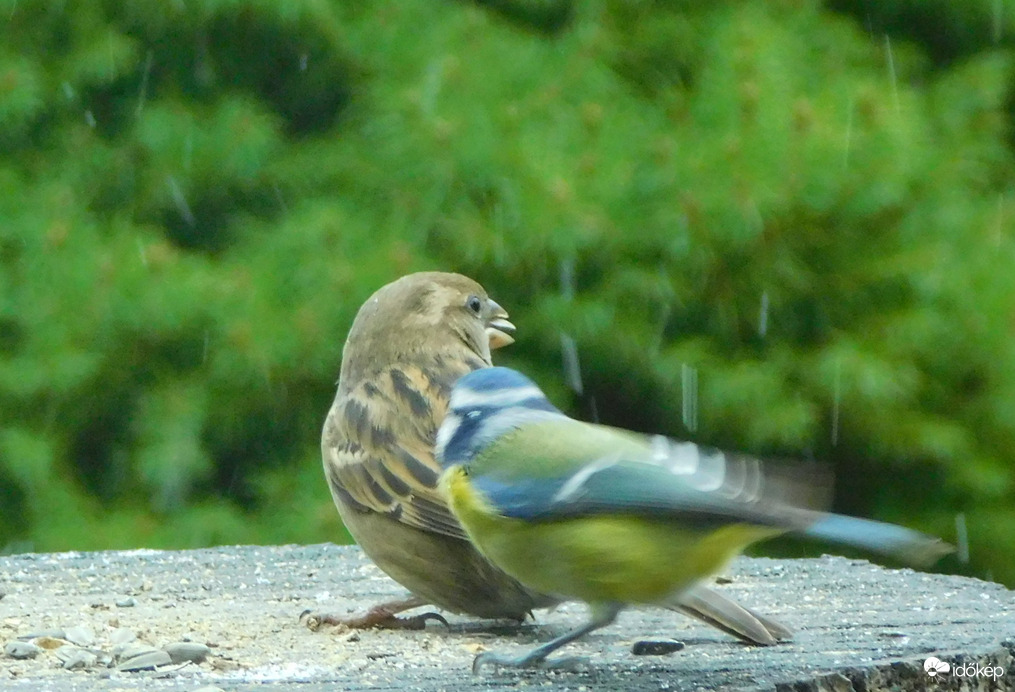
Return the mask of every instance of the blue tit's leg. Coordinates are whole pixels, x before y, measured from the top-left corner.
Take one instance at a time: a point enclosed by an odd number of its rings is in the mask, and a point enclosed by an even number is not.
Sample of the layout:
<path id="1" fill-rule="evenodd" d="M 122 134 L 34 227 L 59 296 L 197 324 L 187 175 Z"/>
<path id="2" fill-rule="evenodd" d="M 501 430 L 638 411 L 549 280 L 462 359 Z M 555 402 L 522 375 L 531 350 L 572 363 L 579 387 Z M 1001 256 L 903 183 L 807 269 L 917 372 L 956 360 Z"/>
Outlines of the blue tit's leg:
<path id="1" fill-rule="evenodd" d="M 490 652 L 479 654 L 474 660 L 472 669 L 474 674 L 478 674 L 484 665 L 513 668 L 526 668 L 573 669 L 584 663 L 584 659 L 575 657 L 546 660 L 549 655 L 563 646 L 578 639 L 591 632 L 611 624 L 623 608 L 623 604 L 615 603 L 590 604 L 590 621 L 580 627 L 548 642 L 519 657 L 506 657 Z"/>

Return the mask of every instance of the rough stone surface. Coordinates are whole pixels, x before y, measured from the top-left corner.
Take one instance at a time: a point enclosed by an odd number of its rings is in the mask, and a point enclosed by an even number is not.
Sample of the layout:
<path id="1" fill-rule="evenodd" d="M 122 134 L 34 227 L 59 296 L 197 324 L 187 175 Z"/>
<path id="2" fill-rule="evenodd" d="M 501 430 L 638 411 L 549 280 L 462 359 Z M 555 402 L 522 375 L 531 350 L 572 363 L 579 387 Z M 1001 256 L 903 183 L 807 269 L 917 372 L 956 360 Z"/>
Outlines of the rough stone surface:
<path id="1" fill-rule="evenodd" d="M 136 634 L 138 644 L 160 648 L 184 640 L 209 646 L 208 659 L 155 671 L 123 672 L 99 664 L 83 670 L 64 670 L 54 652 L 46 648 L 33 659 L 0 658 L 0 690 L 13 692 L 103 690 L 194 690 L 204 687 L 231 692 L 357 690 L 454 690 L 534 687 L 550 690 L 765 690 L 815 692 L 1015 689 L 1015 594 L 998 585 L 965 578 L 886 569 L 861 561 L 833 558 L 795 560 L 741 559 L 732 570 L 732 583 L 717 588 L 795 628 L 794 641 L 767 648 L 748 647 L 712 629 L 671 612 L 651 609 L 625 612 L 615 624 L 567 648 L 563 653 L 589 657 L 590 668 L 579 672 L 470 672 L 471 659 L 481 650 L 520 652 L 577 624 L 585 614 L 581 605 L 566 605 L 553 612 L 538 612 L 535 625 L 494 627 L 453 616 L 451 629 L 432 623 L 423 631 L 310 632 L 298 620 L 304 610 L 349 614 L 405 593 L 364 559 L 356 547 L 316 546 L 232 547 L 176 552 L 150 551 L 16 555 L 0 558 L 0 643 L 5 644 L 34 633 L 86 627 L 96 636 L 92 649 L 108 652 L 127 630 Z M 995 680 L 943 674 L 930 678 L 922 665 L 931 654 L 951 665 L 997 666 L 1006 672 Z M 669 638 L 685 642 L 685 649 L 660 657 L 631 656 L 631 647 L 637 640 Z M 132 608 L 116 605 L 132 597 Z"/>

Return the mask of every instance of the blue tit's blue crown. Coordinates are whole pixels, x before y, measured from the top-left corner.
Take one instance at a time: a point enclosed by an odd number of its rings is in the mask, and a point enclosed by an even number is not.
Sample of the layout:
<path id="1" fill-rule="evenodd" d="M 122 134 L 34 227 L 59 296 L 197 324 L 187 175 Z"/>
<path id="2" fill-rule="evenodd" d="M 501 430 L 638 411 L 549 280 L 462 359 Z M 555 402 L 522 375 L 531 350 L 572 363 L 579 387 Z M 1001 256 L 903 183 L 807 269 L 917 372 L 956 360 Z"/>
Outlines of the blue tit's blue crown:
<path id="1" fill-rule="evenodd" d="M 519 372 L 505 367 L 491 367 L 472 371 L 459 379 L 452 390 L 449 411 L 437 434 L 436 450 L 438 459 L 445 467 L 458 463 L 466 463 L 487 445 L 505 433 L 525 423 L 565 416 L 546 397 L 536 384 Z"/>

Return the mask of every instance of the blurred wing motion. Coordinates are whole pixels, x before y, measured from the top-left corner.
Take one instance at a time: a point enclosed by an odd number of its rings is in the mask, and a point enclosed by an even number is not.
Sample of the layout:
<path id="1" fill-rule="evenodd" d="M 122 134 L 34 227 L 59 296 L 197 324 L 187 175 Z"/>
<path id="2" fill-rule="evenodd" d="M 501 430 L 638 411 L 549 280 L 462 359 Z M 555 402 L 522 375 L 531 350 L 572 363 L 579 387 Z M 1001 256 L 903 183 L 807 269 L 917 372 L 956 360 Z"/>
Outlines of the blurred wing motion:
<path id="1" fill-rule="evenodd" d="M 449 411 L 437 435 L 436 454 L 445 470 L 441 482 L 453 509 L 471 537 L 490 559 L 523 582 L 543 591 L 583 600 L 591 606 L 589 622 L 516 658 L 485 652 L 474 660 L 474 671 L 486 663 L 511 667 L 546 665 L 549 653 L 609 623 L 630 603 L 654 604 L 677 609 L 696 607 L 716 613 L 713 624 L 723 629 L 727 620 L 750 622 L 775 640 L 788 631 L 699 586 L 752 543 L 787 532 L 863 548 L 915 563 L 926 563 L 951 550 L 942 541 L 902 527 L 827 513 L 814 509 L 814 499 L 825 494 L 809 492 L 807 474 L 788 475 L 765 469 L 759 460 L 692 444 L 575 421 L 556 409 L 527 377 L 507 368 L 489 368 L 462 376 L 452 392 Z"/>
<path id="2" fill-rule="evenodd" d="M 799 480 L 767 472 L 760 460 L 658 436 L 642 436 L 621 430 L 579 422 L 562 415 L 557 419 L 523 425 L 494 442 L 488 453 L 518 455 L 543 468 L 566 472 L 543 478 L 515 477 L 505 483 L 493 468 L 473 481 L 503 516 L 533 521 L 547 521 L 598 515 L 630 515 L 679 519 L 682 525 L 706 530 L 733 523 L 767 527 L 873 551 L 916 564 L 928 564 L 952 549 L 945 542 L 903 527 L 875 521 L 825 513 L 801 506 L 798 500 Z M 573 468 L 575 459 L 584 460 L 577 469 Z"/>

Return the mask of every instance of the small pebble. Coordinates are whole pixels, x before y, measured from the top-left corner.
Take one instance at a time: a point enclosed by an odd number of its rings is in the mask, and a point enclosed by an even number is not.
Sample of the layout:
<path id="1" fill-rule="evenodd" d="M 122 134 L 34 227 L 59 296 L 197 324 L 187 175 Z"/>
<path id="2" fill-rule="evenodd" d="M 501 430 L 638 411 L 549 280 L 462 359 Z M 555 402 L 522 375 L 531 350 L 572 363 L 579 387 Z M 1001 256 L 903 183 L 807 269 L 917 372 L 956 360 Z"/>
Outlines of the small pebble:
<path id="1" fill-rule="evenodd" d="M 116 655 L 119 661 L 124 661 L 128 659 L 137 657 L 148 653 L 161 651 L 159 648 L 142 643 L 128 643 L 117 647 Z"/>
<path id="2" fill-rule="evenodd" d="M 653 656 L 665 655 L 682 650 L 685 646 L 683 642 L 672 640 L 643 640 L 634 643 L 632 647 L 632 654 L 642 656 L 652 655 Z"/>
<path id="3" fill-rule="evenodd" d="M 72 643 L 82 647 L 88 647 L 95 643 L 95 634 L 93 630 L 86 625 L 80 625 L 68 628 L 65 632 L 64 639 Z"/>
<path id="4" fill-rule="evenodd" d="M 67 670 L 84 669 L 94 667 L 98 661 L 96 654 L 86 649 L 76 646 L 68 644 L 58 649 L 54 652 L 57 657 L 62 663 L 62 667 Z"/>
<path id="5" fill-rule="evenodd" d="M 78 649 L 64 662 L 62 667 L 67 670 L 84 669 L 94 668 L 98 662 L 98 657 L 93 653 L 85 649 Z"/>
<path id="6" fill-rule="evenodd" d="M 169 655 L 173 663 L 191 662 L 196 663 L 200 663 L 204 661 L 210 652 L 210 648 L 203 644 L 195 642 L 177 642 L 165 646 L 164 649 Z"/>
<path id="7" fill-rule="evenodd" d="M 138 603 L 134 597 L 125 597 L 119 599 L 115 601 L 115 606 L 125 608 L 129 607 L 133 607 Z"/>
<path id="8" fill-rule="evenodd" d="M 115 646 L 122 646 L 136 641 L 137 637 L 133 631 L 127 628 L 118 628 L 109 634 L 110 642 Z"/>
<path id="9" fill-rule="evenodd" d="M 16 640 L 7 643 L 4 648 L 4 652 L 6 656 L 17 659 L 26 659 L 33 658 L 44 650 L 40 647 L 30 642 Z"/>
<path id="10" fill-rule="evenodd" d="M 47 650 L 53 650 L 58 649 L 66 645 L 67 641 L 62 638 L 51 637 L 47 636 L 43 636 L 34 639 L 34 643 L 40 647 Z"/>
<path id="11" fill-rule="evenodd" d="M 117 670 L 125 672 L 129 672 L 154 669 L 160 666 L 172 664 L 172 660 L 169 654 L 164 651 L 158 650 L 153 650 L 124 660 L 117 666 Z"/>
<path id="12" fill-rule="evenodd" d="M 65 639 L 65 631 L 61 629 L 50 629 L 46 630 L 41 630 L 31 631 L 27 634 L 19 636 L 18 639 L 25 640 L 30 640 L 44 638 L 60 639 L 61 640 Z"/>

